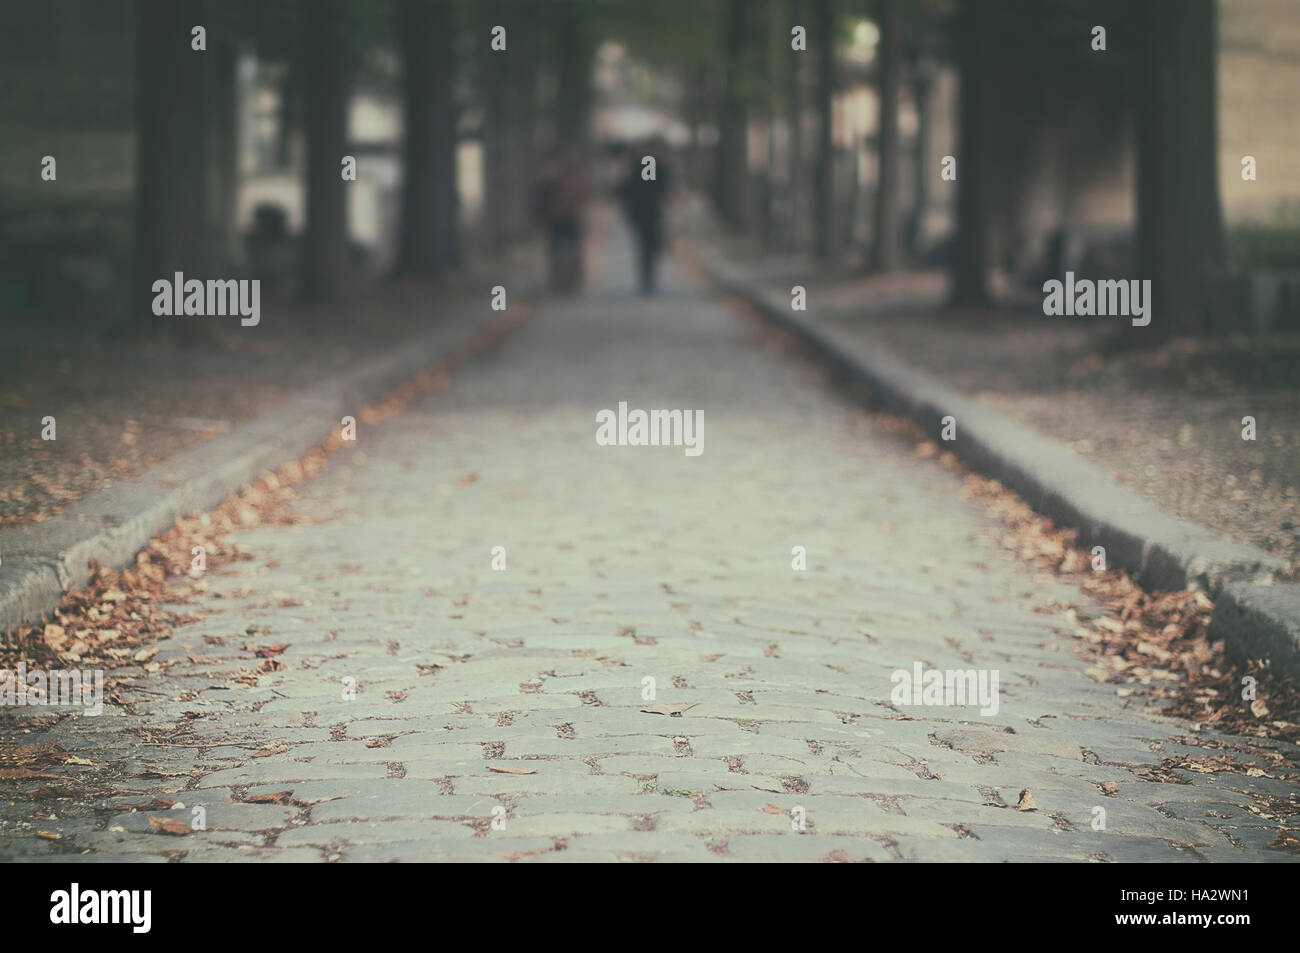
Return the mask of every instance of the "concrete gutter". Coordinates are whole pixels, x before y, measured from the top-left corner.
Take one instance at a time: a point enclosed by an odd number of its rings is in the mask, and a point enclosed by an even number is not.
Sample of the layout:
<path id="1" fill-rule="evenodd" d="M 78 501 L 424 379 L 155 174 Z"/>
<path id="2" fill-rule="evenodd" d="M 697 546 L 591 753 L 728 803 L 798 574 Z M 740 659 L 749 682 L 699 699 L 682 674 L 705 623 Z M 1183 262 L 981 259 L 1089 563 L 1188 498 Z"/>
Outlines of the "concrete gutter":
<path id="1" fill-rule="evenodd" d="M 101 488 L 59 514 L 39 523 L 23 524 L 0 531 L 0 633 L 6 633 L 55 609 L 66 592 L 86 586 L 93 563 L 109 569 L 128 565 L 153 536 L 171 527 L 178 518 L 214 508 L 230 495 L 268 471 L 299 458 L 323 441 L 346 415 L 356 416 L 363 405 L 379 400 L 445 358 L 473 348 L 516 320 L 518 312 L 494 313 L 485 309 L 482 317 L 456 318 L 287 400 L 280 408 L 227 434 L 184 451 L 133 479 Z"/>
<path id="2" fill-rule="evenodd" d="M 701 265 L 716 283 L 752 304 L 762 315 L 800 338 L 814 353 L 850 381 L 866 388 L 876 405 L 912 419 L 941 446 L 954 452 L 975 470 L 997 480 L 1020 495 L 1032 508 L 1061 525 L 1076 530 L 1083 547 L 1104 546 L 1108 566 L 1128 569 L 1147 589 L 1204 589 L 1216 602 L 1210 637 L 1224 639 L 1230 656 L 1268 659 L 1278 667 L 1300 673 L 1300 585 L 1273 581 L 1288 568 L 1286 561 L 1267 552 L 1226 539 L 1201 526 L 1168 515 L 1137 493 L 1117 485 L 1104 471 L 1030 429 L 957 392 L 893 354 L 791 309 L 790 298 L 764 289 L 743 270 L 707 247 L 691 246 Z M 944 416 L 956 418 L 956 439 L 946 442 L 940 435 Z"/>

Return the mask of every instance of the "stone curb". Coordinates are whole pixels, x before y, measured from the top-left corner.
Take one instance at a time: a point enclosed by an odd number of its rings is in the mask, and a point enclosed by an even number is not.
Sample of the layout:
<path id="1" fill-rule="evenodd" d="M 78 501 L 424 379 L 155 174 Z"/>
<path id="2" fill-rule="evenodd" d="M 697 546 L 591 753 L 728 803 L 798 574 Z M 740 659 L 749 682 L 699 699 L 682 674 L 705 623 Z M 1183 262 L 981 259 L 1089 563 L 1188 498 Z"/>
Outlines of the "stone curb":
<path id="1" fill-rule="evenodd" d="M 184 451 L 132 479 L 101 488 L 50 519 L 0 530 L 0 634 L 56 609 L 65 592 L 87 585 L 92 563 L 113 568 L 128 565 L 147 542 L 186 514 L 207 511 L 264 473 L 304 455 L 323 440 L 345 415 L 356 416 L 361 407 L 390 393 L 442 359 L 473 348 L 476 342 L 513 320 L 512 312 L 496 313 L 485 310 L 483 316 L 455 318 L 288 399 L 280 408 L 229 433 Z"/>
<path id="2" fill-rule="evenodd" d="M 1139 495 L 1114 483 L 1099 467 L 974 400 L 961 395 L 895 355 L 857 339 L 834 326 L 820 326 L 804 312 L 792 311 L 789 299 L 760 287 L 741 269 L 707 247 L 691 246 L 703 269 L 717 284 L 749 302 L 764 316 L 797 336 L 831 367 L 852 382 L 863 386 L 882 408 L 912 418 L 940 445 L 953 451 L 971 467 L 1015 491 L 1038 512 L 1078 532 L 1083 547 L 1104 546 L 1108 566 L 1125 568 L 1147 587 L 1157 589 L 1203 588 L 1217 602 L 1210 629 L 1215 638 L 1225 638 L 1230 656 L 1271 659 L 1280 667 L 1300 673 L 1300 585 L 1273 582 L 1288 564 L 1270 553 L 1229 540 L 1199 525 L 1170 516 Z M 956 419 L 956 440 L 941 440 L 941 419 L 948 415 Z"/>

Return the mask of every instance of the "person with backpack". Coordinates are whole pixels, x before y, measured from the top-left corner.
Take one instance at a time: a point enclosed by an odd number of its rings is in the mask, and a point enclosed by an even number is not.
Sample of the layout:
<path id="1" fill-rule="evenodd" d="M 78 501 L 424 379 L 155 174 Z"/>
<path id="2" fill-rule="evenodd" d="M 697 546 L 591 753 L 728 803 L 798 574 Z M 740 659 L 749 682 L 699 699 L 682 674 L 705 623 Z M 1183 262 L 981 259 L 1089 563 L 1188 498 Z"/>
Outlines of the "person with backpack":
<path id="1" fill-rule="evenodd" d="M 581 289 L 584 278 L 582 247 L 585 209 L 590 196 L 590 183 L 578 146 L 568 145 L 559 149 L 540 177 L 535 191 L 535 211 L 546 232 L 549 270 L 549 288 L 555 294 L 572 294 Z"/>

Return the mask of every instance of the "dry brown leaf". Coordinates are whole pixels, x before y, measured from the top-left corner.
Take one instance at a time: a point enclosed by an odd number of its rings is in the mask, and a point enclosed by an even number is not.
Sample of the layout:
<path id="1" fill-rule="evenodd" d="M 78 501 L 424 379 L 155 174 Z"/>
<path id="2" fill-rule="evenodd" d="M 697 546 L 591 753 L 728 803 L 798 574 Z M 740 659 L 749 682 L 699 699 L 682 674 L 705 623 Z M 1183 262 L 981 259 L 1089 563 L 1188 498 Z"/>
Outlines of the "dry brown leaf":
<path id="1" fill-rule="evenodd" d="M 173 799 L 164 797 L 156 797 L 150 801 L 131 804 L 123 805 L 126 809 L 142 811 L 153 811 L 170 809 L 180 802 Z"/>
<path id="2" fill-rule="evenodd" d="M 531 775 L 537 773 L 535 769 L 529 769 L 511 766 L 489 766 L 488 770 L 492 772 L 515 775 Z"/>
<path id="3" fill-rule="evenodd" d="M 494 852 L 496 856 L 499 856 L 511 862 L 515 862 L 521 859 L 546 853 L 550 849 L 535 849 L 527 852 L 512 851 Z"/>
<path id="4" fill-rule="evenodd" d="M 55 651 L 59 651 L 67 641 L 66 631 L 63 626 L 51 623 L 45 625 L 43 635 L 45 641 L 49 648 Z"/>
<path id="5" fill-rule="evenodd" d="M 640 710 L 645 713 L 660 714 L 671 716 L 679 715 L 698 705 L 699 702 L 684 704 L 661 704 L 644 707 Z"/>
<path id="6" fill-rule="evenodd" d="M 36 771 L 26 768 L 0 768 L 0 779 L 59 779 L 59 775 L 47 772 Z"/>
<path id="7" fill-rule="evenodd" d="M 1166 661 L 1172 658 L 1174 654 L 1165 649 L 1145 641 L 1140 641 L 1136 646 L 1136 650 L 1142 654 L 1156 657 L 1162 661 Z"/>
<path id="8" fill-rule="evenodd" d="M 1022 812 L 1039 810 L 1039 806 L 1033 794 L 1027 789 L 1022 789 L 1019 795 L 1019 801 L 1015 810 Z"/>
<path id="9" fill-rule="evenodd" d="M 170 818 L 149 817 L 149 823 L 155 827 L 161 833 L 176 836 L 183 836 L 190 834 L 190 827 L 182 821 Z"/>
<path id="10" fill-rule="evenodd" d="M 264 748 L 253 754 L 252 758 L 260 758 L 285 753 L 289 748 L 284 745 L 278 745 L 270 747 Z"/>
<path id="11" fill-rule="evenodd" d="M 0 751 L 0 763 L 21 765 L 37 763 L 43 761 L 65 761 L 69 756 L 68 752 L 62 748 L 55 741 L 45 741 L 21 745 L 12 749 Z"/>
<path id="12" fill-rule="evenodd" d="M 254 795 L 249 796 L 244 799 L 245 803 L 262 804 L 282 804 L 293 794 L 292 790 L 286 790 L 277 792 Z"/>

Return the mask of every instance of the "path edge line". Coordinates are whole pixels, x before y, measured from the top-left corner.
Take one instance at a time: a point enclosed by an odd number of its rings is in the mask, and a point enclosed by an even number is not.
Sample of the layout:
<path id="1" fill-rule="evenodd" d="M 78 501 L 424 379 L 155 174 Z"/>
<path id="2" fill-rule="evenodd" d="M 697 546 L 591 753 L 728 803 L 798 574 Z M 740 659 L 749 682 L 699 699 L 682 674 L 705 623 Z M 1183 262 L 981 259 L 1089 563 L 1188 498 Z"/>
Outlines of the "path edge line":
<path id="1" fill-rule="evenodd" d="M 715 284 L 746 301 L 764 318 L 797 336 L 818 359 L 850 382 L 863 386 L 879 407 L 912 419 L 940 446 L 953 452 L 973 469 L 1015 491 L 1037 512 L 1077 532 L 1081 547 L 1104 546 L 1108 566 L 1127 569 L 1146 588 L 1167 590 L 1202 589 L 1215 601 L 1208 637 L 1223 640 L 1230 659 L 1263 659 L 1290 673 L 1300 674 L 1300 584 L 1275 581 L 1289 567 L 1286 561 L 1263 550 L 1227 539 L 1205 527 L 1169 515 L 1133 491 L 1120 486 L 1096 465 L 977 401 L 961 395 L 892 352 L 851 338 L 834 327 L 817 325 L 808 312 L 795 312 L 786 298 L 760 287 L 740 268 L 711 249 L 686 240 L 685 247 Z M 956 418 L 957 439 L 945 442 L 940 435 L 944 416 Z"/>
<path id="2" fill-rule="evenodd" d="M 353 368 L 286 399 L 279 408 L 248 422 L 231 432 L 186 449 L 132 479 L 101 487 L 47 520 L 0 529 L 0 636 L 55 610 L 65 594 L 88 585 L 93 565 L 115 569 L 127 566 L 150 540 L 188 514 L 209 511 L 265 473 L 302 457 L 324 440 L 346 414 L 358 416 L 365 405 L 377 403 L 441 362 L 457 363 L 492 348 L 528 317 L 531 304 L 519 303 L 505 311 L 479 316 L 463 316 L 405 340 Z"/>

